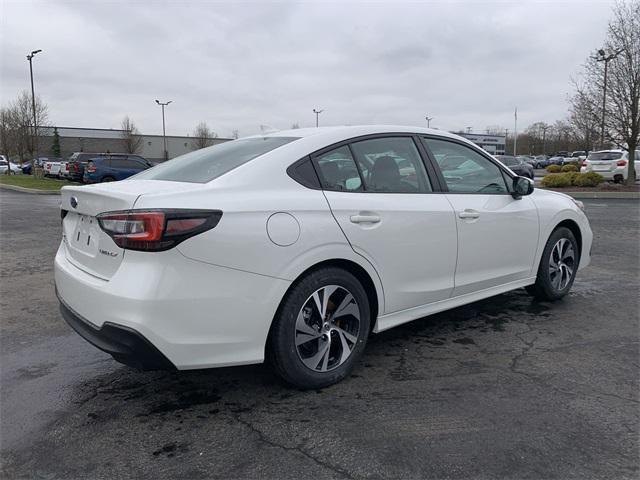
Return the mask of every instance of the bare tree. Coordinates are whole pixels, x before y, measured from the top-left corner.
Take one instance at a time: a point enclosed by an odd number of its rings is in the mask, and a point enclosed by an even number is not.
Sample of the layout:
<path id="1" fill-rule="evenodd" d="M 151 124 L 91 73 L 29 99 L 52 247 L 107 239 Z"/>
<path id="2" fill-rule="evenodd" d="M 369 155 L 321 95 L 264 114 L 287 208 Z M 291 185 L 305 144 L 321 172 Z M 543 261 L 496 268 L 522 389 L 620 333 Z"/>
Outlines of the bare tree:
<path id="1" fill-rule="evenodd" d="M 580 86 L 578 86 L 577 91 L 570 99 L 569 115 L 568 122 L 572 130 L 572 135 L 581 148 L 587 152 L 593 150 L 597 140 L 597 132 L 599 120 L 598 113 L 590 101 L 584 94 Z"/>
<path id="2" fill-rule="evenodd" d="M 17 158 L 21 163 L 31 158 L 35 155 L 36 145 L 36 140 L 34 136 L 32 102 L 29 92 L 23 91 L 16 99 L 0 110 L 0 148 L 8 157 Z M 39 97 L 36 97 L 36 118 L 38 125 L 38 134 L 41 135 L 47 128 L 39 128 L 47 126 L 48 121 L 48 110 L 46 106 Z"/>
<path id="3" fill-rule="evenodd" d="M 139 153 L 143 144 L 143 140 L 134 122 L 126 115 L 121 122 L 121 129 L 122 131 L 121 136 L 123 141 L 125 153 L 130 153 L 132 154 Z"/>
<path id="4" fill-rule="evenodd" d="M 205 148 L 213 144 L 213 139 L 217 138 L 218 135 L 209 128 L 205 121 L 198 123 L 193 133 L 194 140 L 192 143 L 194 148 L 197 149 Z"/>
<path id="5" fill-rule="evenodd" d="M 629 154 L 627 184 L 634 185 L 636 176 L 634 165 L 635 152 L 640 142 L 640 0 L 617 1 L 613 9 L 613 16 L 608 25 L 607 35 L 603 48 L 588 58 L 584 67 L 583 80 L 577 92 L 587 103 L 589 110 L 597 113 L 604 118 L 604 140 L 628 150 Z M 605 67 L 607 71 L 606 86 L 606 97 L 604 97 L 605 85 Z"/>

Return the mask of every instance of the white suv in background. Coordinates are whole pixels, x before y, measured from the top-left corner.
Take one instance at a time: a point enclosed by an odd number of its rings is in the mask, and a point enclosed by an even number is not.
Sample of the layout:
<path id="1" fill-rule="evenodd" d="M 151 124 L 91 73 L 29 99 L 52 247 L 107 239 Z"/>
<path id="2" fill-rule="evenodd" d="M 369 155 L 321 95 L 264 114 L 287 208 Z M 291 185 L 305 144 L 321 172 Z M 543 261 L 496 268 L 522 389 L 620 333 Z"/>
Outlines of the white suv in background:
<path id="1" fill-rule="evenodd" d="M 628 175 L 628 161 L 629 156 L 628 152 L 621 150 L 604 150 L 590 153 L 586 160 L 582 162 L 581 173 L 594 172 L 600 174 L 607 180 L 612 180 L 616 182 L 620 182 L 627 179 Z M 640 171 L 640 150 L 636 150 L 634 164 L 636 173 Z"/>

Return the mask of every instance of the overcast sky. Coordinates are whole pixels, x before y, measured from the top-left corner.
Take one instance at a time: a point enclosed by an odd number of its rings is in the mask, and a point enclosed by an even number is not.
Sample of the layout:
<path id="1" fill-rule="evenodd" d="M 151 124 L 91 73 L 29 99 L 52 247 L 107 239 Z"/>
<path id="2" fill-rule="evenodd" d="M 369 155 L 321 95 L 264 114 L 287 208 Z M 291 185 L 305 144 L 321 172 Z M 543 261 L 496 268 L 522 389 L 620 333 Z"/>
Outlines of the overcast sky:
<path id="1" fill-rule="evenodd" d="M 320 125 L 371 124 L 425 125 L 425 114 L 435 118 L 430 125 L 451 131 L 471 126 L 478 132 L 496 124 L 513 129 L 513 110 L 517 104 L 519 127 L 537 121 L 552 122 L 565 116 L 571 76 L 577 73 L 586 56 L 602 43 L 613 1 L 512 1 L 349 2 L 77 1 L 53 1 L 39 2 L 0 0 L 0 100 L 3 105 L 29 86 L 29 70 L 25 55 L 36 48 L 44 50 L 33 59 L 36 91 L 48 105 L 52 123 L 62 126 L 117 128 L 127 113 L 143 133 L 153 134 L 162 132 L 161 113 L 154 100 L 173 101 L 166 112 L 168 134 L 184 135 L 192 132 L 199 121 L 204 121 L 222 137 L 237 129 L 241 136 L 257 133 L 261 124 L 285 130 L 297 121 L 302 127 L 315 125 L 314 107 L 323 109 Z"/>

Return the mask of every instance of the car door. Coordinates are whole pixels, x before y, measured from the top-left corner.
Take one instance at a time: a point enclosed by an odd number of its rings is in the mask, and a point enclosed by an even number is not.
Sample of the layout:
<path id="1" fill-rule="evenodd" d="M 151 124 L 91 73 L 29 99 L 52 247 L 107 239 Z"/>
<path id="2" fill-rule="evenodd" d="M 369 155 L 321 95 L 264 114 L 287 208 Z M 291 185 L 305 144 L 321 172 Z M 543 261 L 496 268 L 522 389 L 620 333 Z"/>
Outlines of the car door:
<path id="1" fill-rule="evenodd" d="M 451 205 L 443 195 L 435 193 L 415 140 L 412 136 L 385 136 L 354 141 L 312 156 L 332 212 L 355 252 L 366 258 L 375 268 L 381 278 L 385 300 L 385 314 L 399 311 L 449 298 L 452 292 L 456 257 L 456 225 Z"/>
<path id="2" fill-rule="evenodd" d="M 447 190 L 445 195 L 454 210 L 458 231 L 458 255 L 453 296 L 458 296 L 531 277 L 538 243 L 539 225 L 537 209 L 532 199 L 526 196 L 517 199 L 512 196 L 508 184 L 512 177 L 485 154 L 468 145 L 451 140 L 432 137 L 422 138 Z"/>

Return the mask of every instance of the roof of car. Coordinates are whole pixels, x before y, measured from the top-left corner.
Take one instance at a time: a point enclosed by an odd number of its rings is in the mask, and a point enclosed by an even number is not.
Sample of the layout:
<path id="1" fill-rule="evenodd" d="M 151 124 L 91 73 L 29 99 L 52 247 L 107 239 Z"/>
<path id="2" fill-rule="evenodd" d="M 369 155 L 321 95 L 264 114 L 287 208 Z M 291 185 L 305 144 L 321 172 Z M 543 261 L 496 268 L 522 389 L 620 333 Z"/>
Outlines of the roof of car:
<path id="1" fill-rule="evenodd" d="M 346 139 L 365 135 L 385 133 L 404 133 L 431 134 L 468 141 L 462 137 L 443 130 L 434 129 L 411 126 L 385 125 L 356 125 L 354 126 L 333 126 L 292 129 L 267 132 L 261 135 L 255 135 L 251 138 L 268 137 L 294 137 L 301 138 L 314 136 L 319 137 L 333 138 L 342 136 Z"/>

